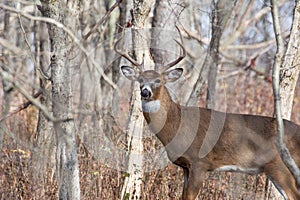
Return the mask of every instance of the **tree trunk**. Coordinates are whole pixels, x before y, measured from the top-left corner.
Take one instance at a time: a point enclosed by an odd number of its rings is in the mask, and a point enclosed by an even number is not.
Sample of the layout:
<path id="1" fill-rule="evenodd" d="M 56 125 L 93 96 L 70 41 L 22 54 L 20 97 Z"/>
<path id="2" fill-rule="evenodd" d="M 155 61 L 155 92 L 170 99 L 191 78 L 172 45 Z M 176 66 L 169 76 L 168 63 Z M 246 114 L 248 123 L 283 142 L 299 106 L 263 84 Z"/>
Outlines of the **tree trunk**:
<path id="1" fill-rule="evenodd" d="M 141 103 L 139 85 L 136 81 L 133 85 L 133 94 L 131 100 L 130 106 L 130 110 L 129 123 L 127 129 L 127 142 L 129 154 L 127 170 L 128 174 L 125 179 L 121 194 L 121 199 L 141 199 L 141 192 L 142 180 L 144 175 L 143 164 L 143 126 L 144 118 L 141 111 Z M 139 63 L 144 62 L 146 66 L 151 62 L 149 49 L 147 47 L 147 40 L 145 40 L 145 33 L 144 27 L 152 5 L 153 1 L 143 1 L 133 0 L 132 21 L 132 38 L 134 50 L 135 55 L 136 59 Z"/>
<path id="2" fill-rule="evenodd" d="M 236 3 L 236 0 L 232 1 L 230 0 L 222 1 L 218 1 L 212 0 L 212 21 L 211 28 L 212 32 L 211 39 L 209 46 L 209 52 L 206 56 L 205 60 L 202 67 L 197 81 L 193 87 L 193 91 L 190 95 L 187 105 L 191 103 L 192 99 L 198 99 L 200 94 L 201 88 L 203 84 L 207 79 L 208 82 L 207 94 L 206 101 L 206 108 L 214 108 L 215 104 L 215 98 L 216 80 L 218 67 L 219 55 L 219 50 L 221 38 L 224 30 L 227 23 L 230 18 L 231 14 Z"/>
<path id="3" fill-rule="evenodd" d="M 221 37 L 227 23 L 230 18 L 231 14 L 236 3 L 236 0 L 219 1 L 218 0 L 216 4 L 214 0 L 212 4 L 212 34 L 210 44 L 210 49 L 209 53 L 206 58 L 206 62 L 203 64 L 207 67 L 209 67 L 208 76 L 208 83 L 206 103 L 206 107 L 210 109 L 214 109 L 215 105 L 215 95 L 217 75 L 219 59 L 219 49 Z"/>
<path id="4" fill-rule="evenodd" d="M 280 67 L 282 67 L 282 61 L 284 54 L 290 56 L 286 53 L 292 53 L 290 49 L 289 52 L 285 52 L 284 45 L 283 37 L 282 36 L 279 18 L 277 1 L 273 0 L 271 1 L 272 7 L 272 13 L 273 23 L 277 46 L 277 50 L 273 67 L 272 81 L 274 97 L 274 104 L 275 108 L 274 109 L 276 117 L 277 125 L 277 136 L 276 145 L 281 157 L 283 161 L 295 178 L 298 188 L 300 185 L 300 172 L 298 167 L 292 157 L 285 143 L 284 138 L 285 133 L 284 132 L 284 126 L 282 116 L 281 97 L 280 88 Z M 289 81 L 285 78 L 285 82 L 281 86 L 289 85 L 296 86 L 295 81 Z M 299 2 L 297 2 L 295 8 L 294 19 L 298 17 Z M 292 37 L 292 43 L 295 39 L 293 37 L 298 37 L 291 34 L 293 33 L 297 33 L 296 30 L 292 30 L 290 37 Z M 300 70 L 296 70 L 296 73 L 297 77 L 294 77 L 296 79 L 298 76 Z M 286 72 L 291 66 L 283 66 L 288 68 L 284 71 Z M 286 113 L 292 113 L 288 109 Z M 295 68 L 299 68 L 297 63 Z M 296 24 L 298 28 L 298 19 Z M 296 57 L 296 61 L 300 60 Z M 293 88 L 290 90 L 292 91 L 295 89 Z M 291 108 L 293 106 L 288 106 Z M 293 28 L 295 27 L 294 23 Z M 283 76 L 286 76 L 284 73 Z M 286 56 L 286 60 L 288 59 Z M 292 76 L 292 74 L 289 75 Z"/>
<path id="5" fill-rule="evenodd" d="M 52 24 L 48 24 L 48 30 L 50 39 L 50 43 L 52 55 L 51 60 L 51 71 L 52 93 L 52 108 L 54 119 L 65 119 L 65 120 L 54 122 L 54 128 L 56 135 L 57 144 L 56 153 L 56 158 L 57 176 L 59 192 L 59 199 L 67 200 L 66 199 L 73 200 L 80 199 L 79 171 L 75 137 L 75 128 L 72 113 L 72 98 L 71 81 L 72 69 L 69 65 L 70 59 L 68 56 L 70 52 L 69 42 L 66 33 L 60 28 Z M 66 16 L 61 8 L 66 8 L 66 5 L 70 11 L 74 11 L 73 7 L 74 5 L 69 6 L 76 1 L 69 2 L 67 6 L 64 1 L 42 1 L 42 6 L 41 11 L 44 16 L 54 19 L 64 24 L 67 22 L 66 19 L 70 18 L 74 21 L 74 16 Z M 76 12 L 72 12 L 72 14 L 76 14 Z"/>
<path id="6" fill-rule="evenodd" d="M 34 191 L 36 195 L 42 196 L 46 195 L 47 176 L 51 176 L 51 180 L 55 172 L 55 139 L 53 135 L 53 124 L 47 120 L 46 116 L 44 115 L 43 111 L 39 110 L 37 128 L 34 143 L 36 150 L 33 154 L 33 159 L 35 163 L 34 168 L 35 182 L 37 183 L 38 189 Z M 41 104 L 45 105 L 48 111 L 51 112 L 51 99 L 49 98 L 51 91 L 48 82 L 43 75 L 46 75 L 49 65 L 49 58 L 46 53 L 49 51 L 49 37 L 47 32 L 47 28 L 45 23 L 38 23 L 38 29 L 36 33 L 36 41 L 38 41 L 36 44 L 36 55 L 40 56 L 35 60 L 39 61 L 37 64 L 37 68 L 41 71 L 38 71 L 40 78 L 40 89 L 42 93 L 40 98 Z M 50 175 L 44 172 L 49 172 L 50 170 Z"/>
<path id="7" fill-rule="evenodd" d="M 155 65 L 155 70 L 163 70 L 162 67 L 166 64 L 177 58 L 176 49 L 178 46 L 174 40 L 178 34 L 175 28 L 180 12 L 183 8 L 179 4 L 179 2 L 175 3 L 176 2 L 171 2 L 167 0 L 156 0 L 154 12 L 153 16 L 151 36 L 151 54 L 153 58 Z M 182 0 L 180 3 L 183 3 Z"/>
<path id="8" fill-rule="evenodd" d="M 299 48 L 300 44 L 300 15 L 299 11 L 300 7 L 300 2 L 297 0 L 294 10 L 293 22 L 289 42 L 287 48 L 281 68 L 280 75 L 280 94 L 282 110 L 282 117 L 286 119 L 291 119 L 292 110 L 294 95 L 295 90 L 297 81 L 299 77 L 300 67 L 299 68 L 300 58 L 300 52 Z"/>
<path id="9" fill-rule="evenodd" d="M 1 105 L 1 115 L 4 119 L 9 112 L 10 108 L 12 89 L 13 91 L 12 85 L 7 81 L 3 79 L 2 78 L 3 94 L 3 105 Z M 10 14 L 9 12 L 5 12 L 4 17 L 4 25 L 3 36 L 4 38 L 9 35 L 10 25 L 9 27 L 10 18 Z M 5 125 L 5 120 L 4 120 L 0 122 L 0 149 L 2 149 L 3 139 L 5 133 L 4 129 Z M 4 58 L 8 58 L 6 61 L 7 66 L 10 66 L 9 53 L 4 47 L 2 50 L 2 55 Z M 4 71 L 8 71 L 8 69 L 2 65 L 1 66 Z M 9 4 L 9 2 L 5 2 L 8 4 Z M 1 158 L 1 154 L 0 152 L 0 156 Z"/>

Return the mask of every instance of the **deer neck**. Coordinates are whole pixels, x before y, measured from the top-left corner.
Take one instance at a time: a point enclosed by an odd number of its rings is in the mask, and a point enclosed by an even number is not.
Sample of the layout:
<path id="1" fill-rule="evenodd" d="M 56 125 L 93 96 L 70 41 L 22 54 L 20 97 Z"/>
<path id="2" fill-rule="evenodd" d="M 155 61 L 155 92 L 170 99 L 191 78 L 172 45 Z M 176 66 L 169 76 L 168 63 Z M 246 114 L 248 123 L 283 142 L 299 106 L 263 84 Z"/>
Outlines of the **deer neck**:
<path id="1" fill-rule="evenodd" d="M 151 130 L 161 141 L 164 145 L 171 141 L 174 136 L 175 135 L 171 135 L 177 132 L 173 130 L 179 128 L 173 125 L 176 124 L 180 124 L 175 121 L 179 118 L 175 116 L 180 116 L 180 105 L 174 102 L 173 101 L 166 87 L 163 86 L 155 96 L 155 100 L 147 101 L 142 100 L 142 104 L 143 112 L 145 118 Z"/>

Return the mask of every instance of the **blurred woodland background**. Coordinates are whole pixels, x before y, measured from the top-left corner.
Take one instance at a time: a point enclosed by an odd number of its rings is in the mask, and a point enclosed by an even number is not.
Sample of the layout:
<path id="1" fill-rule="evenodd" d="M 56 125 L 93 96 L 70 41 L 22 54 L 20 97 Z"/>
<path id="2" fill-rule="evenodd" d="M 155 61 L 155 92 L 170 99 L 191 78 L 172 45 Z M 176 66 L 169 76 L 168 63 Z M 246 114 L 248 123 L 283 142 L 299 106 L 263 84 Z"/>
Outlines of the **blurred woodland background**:
<path id="1" fill-rule="evenodd" d="M 140 61 L 144 55 L 149 58 L 145 60 L 151 69 L 155 62 L 157 71 L 159 66 L 174 60 L 179 54 L 179 49 L 173 39 L 179 40 L 179 32 L 174 28 L 177 24 L 182 35 L 187 56 L 179 65 L 185 69 L 184 78 L 168 87 L 174 99 L 184 105 L 205 106 L 226 112 L 273 116 L 272 68 L 276 49 L 270 3 L 268 0 L 174 0 L 129 1 L 123 0 L 70 0 L 52 1 L 3 0 L 0 4 L 0 109 L 0 199 L 114 199 L 177 199 L 181 196 L 183 181 L 182 170 L 168 161 L 161 143 L 143 124 L 142 115 L 132 116 L 134 106 L 132 92 L 136 86 L 120 75 L 120 64 L 130 64 L 114 51 L 114 46 L 117 40 L 124 37 L 120 44 L 124 52 L 132 53 Z M 253 176 L 236 173 L 208 173 L 207 178 L 200 191 L 198 199 L 283 199 L 264 175 Z M 295 1 L 287 0 L 278 0 L 282 34 L 287 46 L 290 39 L 294 16 L 294 11 L 298 12 Z M 300 83 L 296 72 L 288 77 L 298 83 L 296 89 L 287 95 L 293 103 L 291 120 L 300 124 Z M 141 156 L 138 164 L 133 162 L 134 171 L 128 169 L 133 155 L 132 151 Z M 137 122 L 143 130 L 139 136 L 132 135 L 132 128 Z M 287 68 L 299 69 L 298 58 L 293 61 L 294 65 L 285 67 L 282 72 L 290 73 Z"/>

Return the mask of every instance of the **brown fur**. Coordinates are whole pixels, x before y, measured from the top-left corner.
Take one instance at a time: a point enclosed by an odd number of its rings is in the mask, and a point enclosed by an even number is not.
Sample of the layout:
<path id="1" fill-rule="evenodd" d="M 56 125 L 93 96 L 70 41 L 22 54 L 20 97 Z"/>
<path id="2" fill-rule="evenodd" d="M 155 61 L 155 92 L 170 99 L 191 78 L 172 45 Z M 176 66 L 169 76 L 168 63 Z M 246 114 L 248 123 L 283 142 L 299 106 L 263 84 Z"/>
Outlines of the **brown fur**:
<path id="1" fill-rule="evenodd" d="M 145 111 L 143 114 L 150 128 L 158 137 L 165 147 L 169 158 L 173 163 L 183 168 L 184 172 L 184 185 L 182 197 L 183 200 L 193 200 L 196 198 L 206 172 L 214 170 L 223 169 L 240 172 L 244 172 L 252 174 L 264 173 L 273 180 L 274 183 L 285 192 L 286 196 L 291 200 L 300 200 L 300 195 L 294 178 L 281 159 L 275 146 L 276 134 L 276 120 L 270 117 L 225 113 L 198 107 L 186 107 L 173 102 L 167 89 L 164 82 L 177 80 L 182 75 L 182 69 L 180 68 L 164 72 L 160 74 L 152 70 L 138 73 L 130 67 L 122 67 L 125 76 L 131 80 L 139 80 L 142 89 L 144 85 L 146 89 L 151 87 L 151 95 L 143 97 L 145 102 L 150 102 L 155 100 L 159 100 L 160 104 L 158 111 L 149 113 Z M 297 165 L 300 166 L 300 126 L 286 120 L 284 121 L 285 131 L 285 141 Z"/>
<path id="2" fill-rule="evenodd" d="M 275 145 L 276 133 L 276 119 L 269 117 L 224 113 L 196 107 L 185 107 L 173 102 L 166 88 L 163 86 L 156 91 L 155 90 L 153 99 L 159 99 L 161 102 L 161 109 L 156 113 L 144 113 L 145 119 L 160 140 L 166 148 L 170 160 L 184 169 L 184 174 L 186 177 L 183 192 L 183 200 L 191 200 L 195 199 L 202 183 L 205 172 L 214 170 L 226 165 L 235 165 L 245 169 L 250 169 L 249 173 L 264 173 L 274 181 L 278 186 L 284 190 L 289 199 L 294 200 L 300 199 L 294 178 L 280 158 Z M 298 166 L 300 165 L 300 161 L 298 157 L 300 152 L 300 127 L 292 122 L 284 120 L 287 145 Z M 203 140 L 207 134 L 214 134 L 214 127 L 216 131 L 221 131 L 220 137 L 209 153 L 203 157 L 199 157 L 200 150 L 203 145 L 210 149 L 213 144 L 203 144 Z M 184 112 L 195 114 L 195 109 L 198 113 L 199 118 L 196 136 L 189 132 L 189 128 L 179 128 L 180 123 L 184 126 L 195 126 L 193 116 L 186 115 L 187 119 L 181 118 Z M 154 125 L 162 122 L 160 119 L 167 117 L 163 127 L 159 132 Z M 178 140 L 175 145 L 168 146 L 173 139 L 180 135 Z M 190 136 L 194 140 L 186 142 Z M 220 121 L 224 121 L 225 124 L 219 125 Z M 209 131 L 209 126 L 213 127 Z M 178 152 L 178 155 L 173 152 Z M 253 171 L 251 169 L 258 169 Z"/>

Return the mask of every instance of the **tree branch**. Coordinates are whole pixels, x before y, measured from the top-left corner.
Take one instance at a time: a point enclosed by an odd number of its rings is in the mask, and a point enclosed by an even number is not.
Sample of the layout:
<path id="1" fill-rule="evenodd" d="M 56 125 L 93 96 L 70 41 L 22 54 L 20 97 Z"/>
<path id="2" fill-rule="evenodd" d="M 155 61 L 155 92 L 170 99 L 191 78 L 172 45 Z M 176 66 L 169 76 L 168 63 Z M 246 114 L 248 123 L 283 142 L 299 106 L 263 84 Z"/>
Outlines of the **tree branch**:
<path id="1" fill-rule="evenodd" d="M 280 69 L 285 51 L 283 38 L 281 33 L 279 17 L 278 9 L 277 0 L 271 0 L 271 6 L 272 4 L 271 11 L 273 20 L 273 24 L 276 40 L 277 46 L 277 50 L 273 67 L 273 71 L 272 75 L 273 79 L 272 83 L 273 87 L 274 99 L 275 111 L 276 115 L 277 129 L 277 136 L 276 145 L 280 155 L 283 161 L 293 175 L 296 181 L 298 187 L 300 187 L 300 172 L 295 162 L 291 156 L 289 151 L 285 144 L 284 139 L 284 126 L 281 112 L 281 108 L 280 91 L 279 84 L 280 80 L 279 79 Z"/>
<path id="2" fill-rule="evenodd" d="M 2 47 L 3 48 L 7 49 L 14 54 L 21 56 L 19 55 L 24 55 L 27 53 L 25 52 L 24 51 L 24 50 L 16 46 L 6 39 L 2 38 L 0 38 L 0 44 Z"/>
<path id="3" fill-rule="evenodd" d="M 0 4 L 0 8 L 15 13 L 24 17 L 31 20 L 39 21 L 52 24 L 60 28 L 68 34 L 84 54 L 86 57 L 86 58 L 90 60 L 94 66 L 98 66 L 98 65 L 94 59 L 90 56 L 89 57 L 89 53 L 80 42 L 80 41 L 75 35 L 72 31 L 63 24 L 51 18 L 33 16 L 21 10 L 16 9 L 2 4 Z M 105 74 L 102 68 L 95 67 L 99 70 L 99 72 L 105 81 L 111 85 L 114 89 L 118 89 L 118 86 L 107 76 Z"/>
<path id="4" fill-rule="evenodd" d="M 19 112 L 27 108 L 31 105 L 32 105 L 32 102 L 30 101 L 28 101 L 26 102 L 21 105 L 15 110 L 9 113 L 8 114 L 1 117 L 0 118 L 0 122 L 2 122 L 6 119 Z M 42 90 L 40 90 L 36 93 L 32 95 L 34 96 L 31 96 L 35 99 L 39 97 L 42 93 Z"/>
<path id="5" fill-rule="evenodd" d="M 267 15 L 270 11 L 270 7 L 265 7 L 258 12 L 252 17 L 250 19 L 246 19 L 246 15 L 245 17 L 244 15 L 243 21 L 240 25 L 240 26 L 236 27 L 239 28 L 231 34 L 224 42 L 222 46 L 223 47 L 219 49 L 222 51 L 224 47 L 225 48 L 231 44 L 241 35 L 245 32 L 252 22 L 253 23 L 259 21 L 263 16 Z M 285 2 L 280 0 L 279 5 L 281 5 Z M 249 14 L 250 16 L 250 12 L 245 14 L 248 16 Z"/>
<path id="6" fill-rule="evenodd" d="M 88 38 L 89 36 L 97 30 L 97 28 L 107 20 L 111 13 L 115 8 L 119 6 L 122 1 L 123 0 L 117 0 L 106 13 L 94 26 L 83 38 L 83 40 L 89 39 Z"/>
<path id="7" fill-rule="evenodd" d="M 1 69 L 0 72 L 0 76 L 1 76 L 3 80 L 7 81 L 13 84 L 14 87 L 32 104 L 34 105 L 43 112 L 43 113 L 48 120 L 53 122 L 55 122 L 53 123 L 66 121 L 73 120 L 69 118 L 61 119 L 54 118 L 52 115 L 44 105 L 40 103 L 37 99 L 26 91 L 27 90 L 23 88 L 19 82 L 14 79 L 12 75 L 5 71 Z M 24 106 L 26 106 L 25 104 Z"/>

